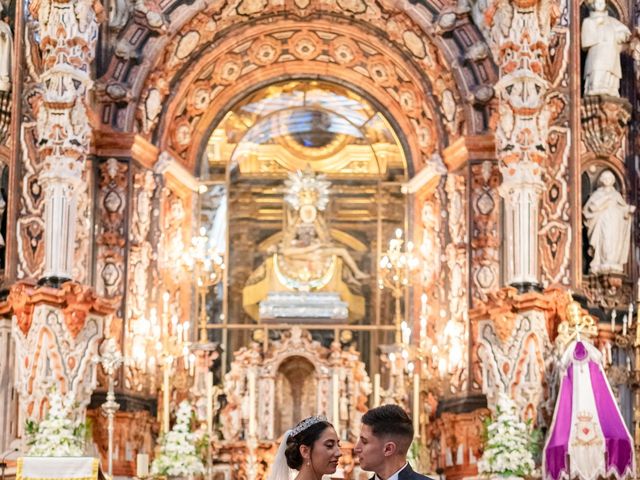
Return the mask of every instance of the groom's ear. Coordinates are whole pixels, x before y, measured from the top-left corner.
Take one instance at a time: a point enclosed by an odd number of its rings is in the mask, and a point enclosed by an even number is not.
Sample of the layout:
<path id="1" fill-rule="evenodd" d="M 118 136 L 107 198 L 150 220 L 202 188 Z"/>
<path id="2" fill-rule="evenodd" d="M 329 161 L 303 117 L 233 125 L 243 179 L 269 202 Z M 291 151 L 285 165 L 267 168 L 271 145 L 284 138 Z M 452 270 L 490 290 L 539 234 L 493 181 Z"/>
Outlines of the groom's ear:
<path id="1" fill-rule="evenodd" d="M 395 442 L 390 440 L 384 443 L 383 449 L 383 453 L 385 457 L 392 456 L 396 454 L 397 450 L 397 446 Z"/>

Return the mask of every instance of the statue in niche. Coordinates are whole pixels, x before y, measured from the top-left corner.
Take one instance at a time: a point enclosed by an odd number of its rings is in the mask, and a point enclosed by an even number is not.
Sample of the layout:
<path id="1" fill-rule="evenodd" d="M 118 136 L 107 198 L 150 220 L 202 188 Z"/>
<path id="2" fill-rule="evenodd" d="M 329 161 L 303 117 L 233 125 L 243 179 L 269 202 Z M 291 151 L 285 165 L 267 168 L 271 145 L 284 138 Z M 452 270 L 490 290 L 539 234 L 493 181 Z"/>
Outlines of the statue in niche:
<path id="1" fill-rule="evenodd" d="M 267 258 L 250 276 L 243 290 L 243 307 L 249 315 L 258 321 L 260 304 L 271 292 L 329 292 L 338 293 L 342 301 L 349 305 L 349 318 L 354 319 L 362 318 L 364 314 L 364 298 L 361 293 L 362 281 L 370 277 L 360 269 L 350 252 L 334 240 L 323 213 L 328 204 L 330 183 L 321 175 L 316 175 L 308 168 L 305 172 L 291 173 L 285 184 L 285 215 L 283 230 L 278 234 L 279 240 L 266 248 Z"/>
<path id="2" fill-rule="evenodd" d="M 622 75 L 621 68 L 620 53 L 624 44 L 628 42 L 631 34 L 626 25 L 609 15 L 606 8 L 606 0 L 593 0 L 591 13 L 583 22 L 581 32 L 581 47 L 588 50 L 585 66 L 584 85 L 584 95 L 607 95 L 619 97 L 619 86 Z"/>
<path id="3" fill-rule="evenodd" d="M 328 203 L 329 182 L 307 170 L 296 174 L 292 174 L 285 184 L 289 190 L 284 199 L 291 208 L 287 212 L 287 221 L 282 240 L 276 249 L 286 260 L 295 263 L 307 263 L 322 259 L 329 259 L 333 256 L 340 257 L 352 273 L 356 283 L 369 278 L 368 274 L 362 272 L 351 255 L 345 248 L 335 245 L 331 238 L 329 230 L 323 218 L 318 215 L 318 211 L 323 211 Z"/>
<path id="4" fill-rule="evenodd" d="M 7 92 L 11 91 L 11 74 L 12 66 L 13 44 L 12 32 L 10 26 L 2 19 L 4 11 L 2 4 L 0 2 L 0 91 Z"/>
<path id="5" fill-rule="evenodd" d="M 595 274 L 622 273 L 624 266 L 628 259 L 630 243 L 630 234 L 635 206 L 628 205 L 620 193 L 615 188 L 615 175 L 609 170 L 605 170 L 600 176 L 597 189 L 592 193 L 583 208 L 584 224 L 587 229 L 587 233 L 593 258 L 590 264 L 590 271 Z"/>

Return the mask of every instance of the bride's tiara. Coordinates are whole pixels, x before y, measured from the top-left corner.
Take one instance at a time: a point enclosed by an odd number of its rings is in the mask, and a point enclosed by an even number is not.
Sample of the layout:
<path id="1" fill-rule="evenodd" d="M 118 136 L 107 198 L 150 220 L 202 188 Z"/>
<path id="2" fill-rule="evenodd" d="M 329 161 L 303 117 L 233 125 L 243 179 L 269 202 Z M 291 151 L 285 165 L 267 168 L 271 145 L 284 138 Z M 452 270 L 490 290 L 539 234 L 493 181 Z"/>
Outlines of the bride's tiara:
<path id="1" fill-rule="evenodd" d="M 319 415 L 317 416 L 313 416 L 306 419 L 297 424 L 292 430 L 289 437 L 293 437 L 315 424 L 328 421 L 324 415 Z"/>

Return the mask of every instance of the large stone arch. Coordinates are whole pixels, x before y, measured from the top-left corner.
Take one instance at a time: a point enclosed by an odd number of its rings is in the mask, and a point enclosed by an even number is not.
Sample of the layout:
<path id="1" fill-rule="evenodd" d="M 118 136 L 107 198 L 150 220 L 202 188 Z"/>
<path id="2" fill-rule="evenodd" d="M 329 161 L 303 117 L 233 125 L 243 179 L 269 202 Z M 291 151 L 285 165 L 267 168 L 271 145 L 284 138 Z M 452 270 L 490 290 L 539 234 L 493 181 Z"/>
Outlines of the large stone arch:
<path id="1" fill-rule="evenodd" d="M 199 1 L 187 6 L 176 1 L 164 3 L 164 10 L 150 2 L 137 10 L 121 33 L 106 73 L 100 80 L 101 120 L 116 130 L 138 132 L 162 148 L 172 151 L 188 167 L 192 169 L 204 136 L 214 118 L 257 78 L 312 77 L 359 85 L 398 122 L 397 126 L 411 138 L 407 141 L 414 171 L 419 170 L 425 159 L 462 135 L 483 133 L 488 127 L 489 110 L 485 103 L 491 98 L 496 72 L 480 34 L 464 13 L 458 14 L 444 5 L 415 6 L 405 2 L 392 6 L 385 1 L 343 0 L 320 2 L 304 2 L 300 0 L 237 0 L 232 2 Z M 208 112 L 198 112 L 198 106 L 188 97 L 208 75 L 216 84 L 208 84 L 214 94 L 207 105 Z M 297 43 L 322 49 L 318 55 L 293 55 L 289 49 Z M 163 109 L 148 116 L 149 95 Z M 178 131 L 188 149 L 176 146 L 174 130 Z M 269 47 L 287 58 L 268 59 Z M 287 28 L 291 33 L 288 41 L 283 41 Z M 355 61 L 349 58 L 350 50 L 357 55 Z M 246 41 L 256 42 L 250 48 Z"/>

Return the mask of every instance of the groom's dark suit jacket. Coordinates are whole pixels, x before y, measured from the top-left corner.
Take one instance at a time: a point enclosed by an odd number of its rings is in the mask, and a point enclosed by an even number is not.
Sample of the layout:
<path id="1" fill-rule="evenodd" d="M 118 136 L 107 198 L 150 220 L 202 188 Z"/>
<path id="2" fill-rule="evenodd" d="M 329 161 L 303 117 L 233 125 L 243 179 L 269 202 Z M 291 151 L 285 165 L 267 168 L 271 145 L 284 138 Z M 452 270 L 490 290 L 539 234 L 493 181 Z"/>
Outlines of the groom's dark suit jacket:
<path id="1" fill-rule="evenodd" d="M 433 480 L 431 478 L 416 472 L 411 468 L 410 464 L 407 463 L 406 467 L 401 470 L 398 474 L 398 480 Z M 368 480 L 377 480 L 377 476 L 375 475 Z"/>

